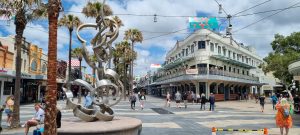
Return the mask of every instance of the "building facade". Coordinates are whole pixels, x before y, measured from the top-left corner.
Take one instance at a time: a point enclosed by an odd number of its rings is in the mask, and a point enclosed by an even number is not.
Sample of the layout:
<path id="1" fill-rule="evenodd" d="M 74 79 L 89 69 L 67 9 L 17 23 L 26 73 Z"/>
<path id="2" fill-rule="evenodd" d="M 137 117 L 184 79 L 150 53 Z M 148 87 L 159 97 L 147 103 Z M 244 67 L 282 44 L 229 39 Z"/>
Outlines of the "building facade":
<path id="1" fill-rule="evenodd" d="M 244 95 L 254 94 L 261 85 L 259 78 L 255 73 L 259 65 L 263 62 L 261 57 L 257 56 L 255 49 L 249 46 L 245 46 L 241 43 L 235 41 L 206 29 L 201 29 L 192 34 L 182 41 L 178 41 L 174 47 L 167 53 L 163 66 L 153 76 L 153 81 L 150 88 L 152 93 L 157 95 L 164 96 L 168 90 L 173 94 L 177 91 L 182 93 L 185 91 L 192 91 L 197 94 L 201 94 L 204 93 L 207 97 L 211 93 L 215 93 L 216 100 L 220 101 L 227 100 L 232 100 L 240 98 Z"/>

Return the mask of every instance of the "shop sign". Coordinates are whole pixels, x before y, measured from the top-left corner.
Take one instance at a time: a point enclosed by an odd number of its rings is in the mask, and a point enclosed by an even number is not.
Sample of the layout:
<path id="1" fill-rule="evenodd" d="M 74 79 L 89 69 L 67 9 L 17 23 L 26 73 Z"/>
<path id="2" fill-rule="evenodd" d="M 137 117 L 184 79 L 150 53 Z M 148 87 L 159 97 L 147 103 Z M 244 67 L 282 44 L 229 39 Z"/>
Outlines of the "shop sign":
<path id="1" fill-rule="evenodd" d="M 5 70 L 2 68 L 1 70 L 0 68 L 0 73 L 7 73 L 7 70 Z"/>
<path id="2" fill-rule="evenodd" d="M 198 74 L 198 69 L 187 69 L 186 72 L 186 74 Z"/>
<path id="3" fill-rule="evenodd" d="M 295 80 L 299 80 L 300 82 L 300 76 L 294 76 L 293 79 Z"/>

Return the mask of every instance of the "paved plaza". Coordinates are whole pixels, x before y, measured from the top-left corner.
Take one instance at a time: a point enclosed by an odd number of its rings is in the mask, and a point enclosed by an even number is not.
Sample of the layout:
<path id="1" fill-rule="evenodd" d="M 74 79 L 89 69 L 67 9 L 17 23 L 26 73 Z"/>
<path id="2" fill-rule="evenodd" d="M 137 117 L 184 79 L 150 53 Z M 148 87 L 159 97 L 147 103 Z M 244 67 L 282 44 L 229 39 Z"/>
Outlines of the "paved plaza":
<path id="1" fill-rule="evenodd" d="M 272 110 L 271 104 L 266 104 L 264 113 L 260 112 L 259 104 L 257 104 L 253 101 L 236 101 L 216 102 L 216 110 L 213 112 L 207 110 L 203 111 L 200 111 L 200 104 L 195 104 L 189 103 L 187 110 L 183 107 L 177 108 L 173 101 L 170 108 L 164 108 L 165 101 L 164 99 L 150 96 L 147 96 L 147 100 L 145 104 L 145 109 L 141 110 L 137 101 L 137 109 L 135 110 L 130 109 L 130 105 L 128 101 L 122 101 L 117 105 L 113 107 L 116 115 L 136 118 L 142 120 L 143 124 L 142 135 L 210 135 L 212 127 L 222 128 L 247 129 L 259 129 L 266 128 L 270 129 L 269 133 L 275 135 L 279 135 L 279 129 L 275 125 L 275 111 Z M 24 123 L 27 119 L 31 119 L 34 113 L 33 104 L 21 105 L 21 123 Z M 62 108 L 62 120 L 73 117 L 72 111 L 64 109 L 66 104 L 62 101 L 58 101 L 58 107 Z M 290 131 L 290 135 L 300 135 L 300 122 L 299 115 L 297 115 L 294 121 L 294 126 Z M 23 128 L 19 129 L 10 129 L 12 130 L 5 129 L 2 134 L 17 135 L 23 135 Z M 229 134 L 241 135 L 260 134 L 258 133 L 236 133 L 225 132 L 221 133 L 217 133 L 222 135 Z M 3 127 L 5 128 L 5 120 L 2 120 Z M 3 118 L 7 117 L 3 113 Z M 206 109 L 209 108 L 207 103 Z M 31 134 L 33 129 L 32 127 Z"/>

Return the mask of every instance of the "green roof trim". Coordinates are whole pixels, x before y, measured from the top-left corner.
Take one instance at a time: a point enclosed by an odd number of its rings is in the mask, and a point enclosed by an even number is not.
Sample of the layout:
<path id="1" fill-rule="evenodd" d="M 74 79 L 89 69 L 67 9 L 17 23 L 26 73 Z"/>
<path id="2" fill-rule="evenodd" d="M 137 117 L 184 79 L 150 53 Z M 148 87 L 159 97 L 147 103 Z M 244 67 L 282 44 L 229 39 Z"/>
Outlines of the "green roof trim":
<path id="1" fill-rule="evenodd" d="M 252 68 L 256 68 L 253 66 L 249 65 L 242 62 L 241 62 L 231 59 L 230 58 L 219 55 L 214 55 L 210 56 L 212 57 L 219 60 L 230 63 L 231 64 L 239 66 L 250 69 Z"/>
<path id="2" fill-rule="evenodd" d="M 176 60 L 171 63 L 165 65 L 164 64 L 162 68 L 165 70 L 173 68 L 183 63 L 184 62 L 191 60 L 195 58 L 194 56 L 190 56 L 188 57 L 180 58 Z"/>

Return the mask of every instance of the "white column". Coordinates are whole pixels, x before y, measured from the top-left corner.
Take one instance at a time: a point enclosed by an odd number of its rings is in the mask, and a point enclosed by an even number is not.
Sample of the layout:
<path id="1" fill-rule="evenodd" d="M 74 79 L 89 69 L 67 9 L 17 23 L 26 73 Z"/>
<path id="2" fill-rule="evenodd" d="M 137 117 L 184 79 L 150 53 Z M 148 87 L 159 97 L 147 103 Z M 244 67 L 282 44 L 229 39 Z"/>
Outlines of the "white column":
<path id="1" fill-rule="evenodd" d="M 1 90 L 0 97 L 1 101 L 0 99 L 0 105 L 4 105 L 2 104 L 6 101 L 5 100 L 3 96 L 4 88 L 4 80 L 0 80 L 1 82 L 0 88 Z"/>
<path id="2" fill-rule="evenodd" d="M 196 95 L 199 94 L 200 96 L 199 83 L 200 82 L 196 82 L 195 84 L 194 82 L 196 89 Z"/>
<path id="3" fill-rule="evenodd" d="M 206 86 L 206 97 L 209 97 L 210 93 L 210 91 L 209 82 L 205 82 Z"/>

